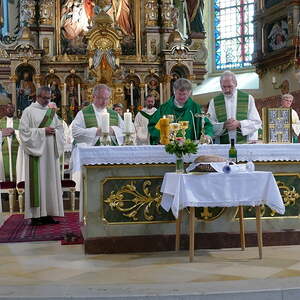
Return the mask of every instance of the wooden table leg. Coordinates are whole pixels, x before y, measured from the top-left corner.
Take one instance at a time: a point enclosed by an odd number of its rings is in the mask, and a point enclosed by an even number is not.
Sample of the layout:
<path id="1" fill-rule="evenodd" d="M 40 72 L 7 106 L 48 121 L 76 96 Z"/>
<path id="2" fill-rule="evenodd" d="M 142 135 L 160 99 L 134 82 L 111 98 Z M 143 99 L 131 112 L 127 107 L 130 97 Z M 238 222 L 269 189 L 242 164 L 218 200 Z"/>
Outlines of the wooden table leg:
<path id="1" fill-rule="evenodd" d="M 262 259 L 262 251 L 263 245 L 262 232 L 261 215 L 260 206 L 256 206 L 256 222 L 257 236 L 259 252 L 259 258 Z"/>
<path id="2" fill-rule="evenodd" d="M 195 209 L 194 207 L 190 207 L 189 224 L 189 254 L 190 262 L 193 262 L 194 258 L 194 245 L 195 225 Z"/>
<path id="3" fill-rule="evenodd" d="M 178 214 L 178 218 L 176 220 L 176 236 L 175 247 L 175 251 L 179 251 L 180 249 L 180 242 L 181 228 L 182 218 L 183 210 L 180 210 Z"/>
<path id="4" fill-rule="evenodd" d="M 245 236 L 244 221 L 244 217 L 243 206 L 239 206 L 239 216 L 240 232 L 240 238 L 241 250 L 244 251 L 245 249 Z"/>

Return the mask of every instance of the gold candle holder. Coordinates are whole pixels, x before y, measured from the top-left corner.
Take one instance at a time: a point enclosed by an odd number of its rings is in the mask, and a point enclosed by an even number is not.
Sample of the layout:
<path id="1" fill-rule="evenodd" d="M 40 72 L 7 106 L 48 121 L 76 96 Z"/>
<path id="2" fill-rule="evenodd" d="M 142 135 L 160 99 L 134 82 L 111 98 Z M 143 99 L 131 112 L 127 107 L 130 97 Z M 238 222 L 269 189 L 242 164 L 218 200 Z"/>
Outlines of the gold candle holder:
<path id="1" fill-rule="evenodd" d="M 169 139 L 170 132 L 169 125 L 169 119 L 164 116 L 164 117 L 160 119 L 156 126 L 157 129 L 160 130 L 160 144 L 161 144 L 165 145 L 169 143 L 170 140 Z"/>
<path id="2" fill-rule="evenodd" d="M 134 144 L 133 141 L 132 137 L 132 133 L 128 132 L 123 133 L 125 134 L 124 140 L 124 144 L 122 144 L 127 146 L 129 145 L 133 145 Z"/>
<path id="3" fill-rule="evenodd" d="M 100 145 L 103 146 L 110 146 L 111 144 L 110 138 L 108 133 L 102 133 L 100 137 Z"/>

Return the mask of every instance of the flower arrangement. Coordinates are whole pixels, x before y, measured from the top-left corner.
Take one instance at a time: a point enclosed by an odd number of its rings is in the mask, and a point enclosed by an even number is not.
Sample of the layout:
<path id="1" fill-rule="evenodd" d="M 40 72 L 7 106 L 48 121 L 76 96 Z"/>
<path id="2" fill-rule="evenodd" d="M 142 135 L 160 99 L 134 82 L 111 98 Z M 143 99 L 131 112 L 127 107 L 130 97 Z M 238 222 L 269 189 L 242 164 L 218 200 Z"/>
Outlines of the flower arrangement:
<path id="1" fill-rule="evenodd" d="M 177 158 L 181 158 L 186 154 L 196 154 L 197 152 L 197 147 L 198 145 L 192 141 L 188 139 L 185 140 L 184 138 L 180 137 L 176 137 L 175 140 L 165 146 L 165 150 L 166 152 L 171 154 L 175 154 Z"/>

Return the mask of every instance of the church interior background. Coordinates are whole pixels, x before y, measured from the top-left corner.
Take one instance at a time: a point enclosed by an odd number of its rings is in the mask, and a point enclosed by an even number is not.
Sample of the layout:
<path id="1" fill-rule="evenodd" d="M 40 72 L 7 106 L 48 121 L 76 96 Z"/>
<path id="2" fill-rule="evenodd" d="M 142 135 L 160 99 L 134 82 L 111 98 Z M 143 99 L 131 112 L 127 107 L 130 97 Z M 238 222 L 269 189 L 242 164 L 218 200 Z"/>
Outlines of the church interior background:
<path id="1" fill-rule="evenodd" d="M 135 111 L 144 103 L 144 97 L 149 94 L 154 95 L 157 106 L 168 99 L 171 94 L 172 83 L 179 77 L 191 79 L 194 84 L 194 99 L 204 105 L 219 90 L 218 77 L 223 70 L 230 69 L 238 74 L 239 88 L 247 90 L 255 96 L 259 110 L 264 106 L 278 106 L 280 93 L 288 91 L 299 97 L 298 55 L 299 41 L 298 37 L 299 9 L 299 1 L 262 0 L 232 1 L 212 0 L 208 1 L 154 0 L 134 1 L 126 0 L 122 1 L 36 0 L 1 0 L 2 21 L 0 53 L 0 74 L 1 92 L 8 95 L 17 106 L 19 116 L 22 111 L 34 98 L 36 88 L 42 85 L 49 85 L 53 92 L 53 99 L 58 105 L 65 120 L 70 122 L 82 104 L 91 100 L 91 89 L 97 83 L 106 83 L 113 88 L 112 103 L 121 103 Z M 300 108 L 296 100 L 295 107 Z"/>

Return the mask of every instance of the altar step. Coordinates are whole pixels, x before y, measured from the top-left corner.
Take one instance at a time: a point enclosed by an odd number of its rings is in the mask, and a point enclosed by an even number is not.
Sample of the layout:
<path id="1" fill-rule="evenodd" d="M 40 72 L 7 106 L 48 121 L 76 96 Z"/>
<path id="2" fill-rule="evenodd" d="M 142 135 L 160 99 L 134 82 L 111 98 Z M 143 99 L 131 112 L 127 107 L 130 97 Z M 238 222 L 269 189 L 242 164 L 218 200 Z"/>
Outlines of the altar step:
<path id="1" fill-rule="evenodd" d="M 223 282 L 195 283 L 152 285 L 141 284 L 133 285 L 122 285 L 114 286 L 110 285 L 102 286 L 90 286 L 86 285 L 78 286 L 30 286 L 19 286 L 1 287 L 0 292 L 0 300 L 18 300 L 22 297 L 22 300 L 61 300 L 65 299 L 96 300 L 167 300 L 300 300 L 300 277 L 293 278 L 268 279 L 262 280 L 250 280 Z"/>

